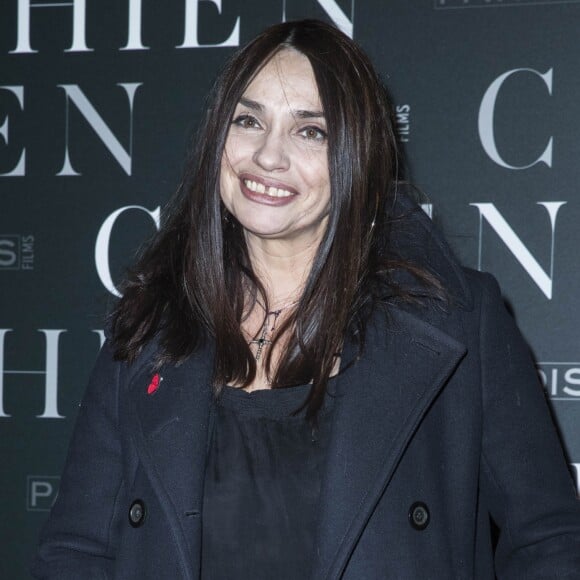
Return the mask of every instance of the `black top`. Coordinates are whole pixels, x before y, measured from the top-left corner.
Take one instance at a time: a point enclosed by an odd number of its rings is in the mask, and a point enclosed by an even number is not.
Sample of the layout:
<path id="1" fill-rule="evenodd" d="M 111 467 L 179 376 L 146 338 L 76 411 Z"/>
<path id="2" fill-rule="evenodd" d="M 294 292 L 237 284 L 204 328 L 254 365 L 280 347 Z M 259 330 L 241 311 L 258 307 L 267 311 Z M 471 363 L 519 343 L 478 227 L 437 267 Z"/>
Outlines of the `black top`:
<path id="1" fill-rule="evenodd" d="M 230 387 L 225 388 L 215 409 L 213 432 L 209 446 L 204 492 L 201 579 L 206 580 L 273 580 L 297 580 L 309 577 L 314 542 L 319 494 L 331 423 L 332 396 L 328 395 L 319 415 L 318 429 L 314 429 L 305 419 L 305 410 L 293 417 L 293 412 L 306 400 L 310 385 L 289 388 L 248 392 Z"/>

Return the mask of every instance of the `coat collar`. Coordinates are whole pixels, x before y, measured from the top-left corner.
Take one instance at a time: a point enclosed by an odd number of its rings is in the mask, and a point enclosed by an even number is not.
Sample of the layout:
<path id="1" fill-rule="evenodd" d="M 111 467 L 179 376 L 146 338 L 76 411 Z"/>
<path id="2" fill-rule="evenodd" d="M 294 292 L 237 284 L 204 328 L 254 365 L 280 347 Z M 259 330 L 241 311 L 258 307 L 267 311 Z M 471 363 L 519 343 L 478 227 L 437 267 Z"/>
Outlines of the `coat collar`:
<path id="1" fill-rule="evenodd" d="M 338 394 L 325 471 L 323 476 L 316 553 L 312 578 L 339 578 L 382 492 L 388 485 L 405 449 L 430 405 L 465 353 L 465 347 L 455 339 L 413 314 L 391 307 L 388 312 L 375 315 L 368 326 L 365 352 L 361 358 L 338 378 L 335 385 Z M 131 381 L 130 390 L 136 426 L 134 439 L 142 463 L 159 495 L 160 500 L 172 527 L 175 541 L 182 554 L 185 579 L 198 578 L 192 564 L 199 561 L 201 538 L 200 514 L 202 507 L 204 470 L 210 419 L 211 397 L 210 385 L 212 352 L 198 352 L 181 366 L 162 368 L 160 385 L 153 395 L 146 394 L 152 371 L 144 367 Z M 345 347 L 346 358 L 354 352 L 354 346 L 348 343 Z"/>

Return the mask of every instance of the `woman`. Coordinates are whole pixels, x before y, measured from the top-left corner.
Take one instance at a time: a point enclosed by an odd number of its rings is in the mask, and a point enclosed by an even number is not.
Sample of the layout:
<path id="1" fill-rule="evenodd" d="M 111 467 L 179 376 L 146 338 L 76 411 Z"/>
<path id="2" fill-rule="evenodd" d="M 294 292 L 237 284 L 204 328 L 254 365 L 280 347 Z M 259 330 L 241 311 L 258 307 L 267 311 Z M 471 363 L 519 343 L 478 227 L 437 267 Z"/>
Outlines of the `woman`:
<path id="1" fill-rule="evenodd" d="M 403 579 L 580 578 L 580 509 L 526 346 L 503 307 L 493 278 L 461 268 L 424 214 L 396 188 L 396 143 L 386 97 L 369 60 L 351 40 L 332 27 L 312 20 L 271 27 L 233 57 L 214 86 L 208 113 L 179 195 L 168 210 L 166 222 L 127 280 L 80 411 L 58 499 L 44 532 L 34 570 L 37 578 L 286 578 Z M 492 542 L 491 526 L 500 529 Z"/>

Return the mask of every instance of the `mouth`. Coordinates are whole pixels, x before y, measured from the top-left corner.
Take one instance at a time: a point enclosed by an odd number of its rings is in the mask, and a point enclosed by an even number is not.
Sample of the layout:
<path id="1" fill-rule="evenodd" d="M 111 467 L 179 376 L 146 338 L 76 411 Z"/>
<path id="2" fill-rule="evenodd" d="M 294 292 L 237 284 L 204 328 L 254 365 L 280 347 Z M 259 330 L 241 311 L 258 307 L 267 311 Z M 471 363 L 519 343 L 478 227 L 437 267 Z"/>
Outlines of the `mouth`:
<path id="1" fill-rule="evenodd" d="M 289 197 L 295 194 L 288 190 L 283 188 L 279 188 L 274 186 L 266 186 L 264 183 L 255 181 L 250 179 L 243 179 L 242 182 L 250 191 L 272 197 L 279 198 Z"/>
<path id="2" fill-rule="evenodd" d="M 299 194 L 295 189 L 281 182 L 269 179 L 262 178 L 251 174 L 239 174 L 241 189 L 244 196 L 252 201 L 263 204 L 275 206 L 284 205 L 292 202 Z"/>

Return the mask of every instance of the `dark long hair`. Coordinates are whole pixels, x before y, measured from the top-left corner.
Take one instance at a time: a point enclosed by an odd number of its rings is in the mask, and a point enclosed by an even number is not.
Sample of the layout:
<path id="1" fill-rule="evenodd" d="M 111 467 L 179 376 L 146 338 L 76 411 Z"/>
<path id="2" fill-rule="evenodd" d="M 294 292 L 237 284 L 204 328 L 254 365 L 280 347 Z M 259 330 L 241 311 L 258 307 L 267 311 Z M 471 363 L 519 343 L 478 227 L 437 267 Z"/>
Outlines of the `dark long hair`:
<path id="1" fill-rule="evenodd" d="M 390 106 L 385 91 L 368 57 L 351 39 L 335 28 L 320 21 L 310 20 L 273 25 L 234 55 L 226 65 L 210 93 L 206 116 L 187 164 L 183 182 L 165 212 L 163 226 L 129 274 L 123 289 L 124 294 L 111 315 L 111 329 L 117 358 L 131 362 L 156 334 L 160 345 L 158 363 L 183 361 L 203 342 L 209 340 L 215 344 L 214 388 L 227 383 L 249 385 L 255 377 L 256 362 L 240 328 L 248 292 L 265 300 L 264 289 L 252 270 L 241 226 L 226 211 L 220 199 L 219 182 L 221 160 L 230 123 L 238 101 L 253 78 L 278 51 L 291 48 L 305 55 L 312 65 L 328 128 L 328 159 L 331 197 L 328 227 L 318 249 L 300 301 L 280 332 L 290 330 L 287 345 L 273 377 L 273 388 L 313 382 L 306 415 L 314 418 L 324 396 L 326 386 L 347 333 L 353 333 L 361 345 L 364 337 L 364 314 L 388 282 L 389 261 L 386 249 L 397 168 L 397 146 Z"/>

